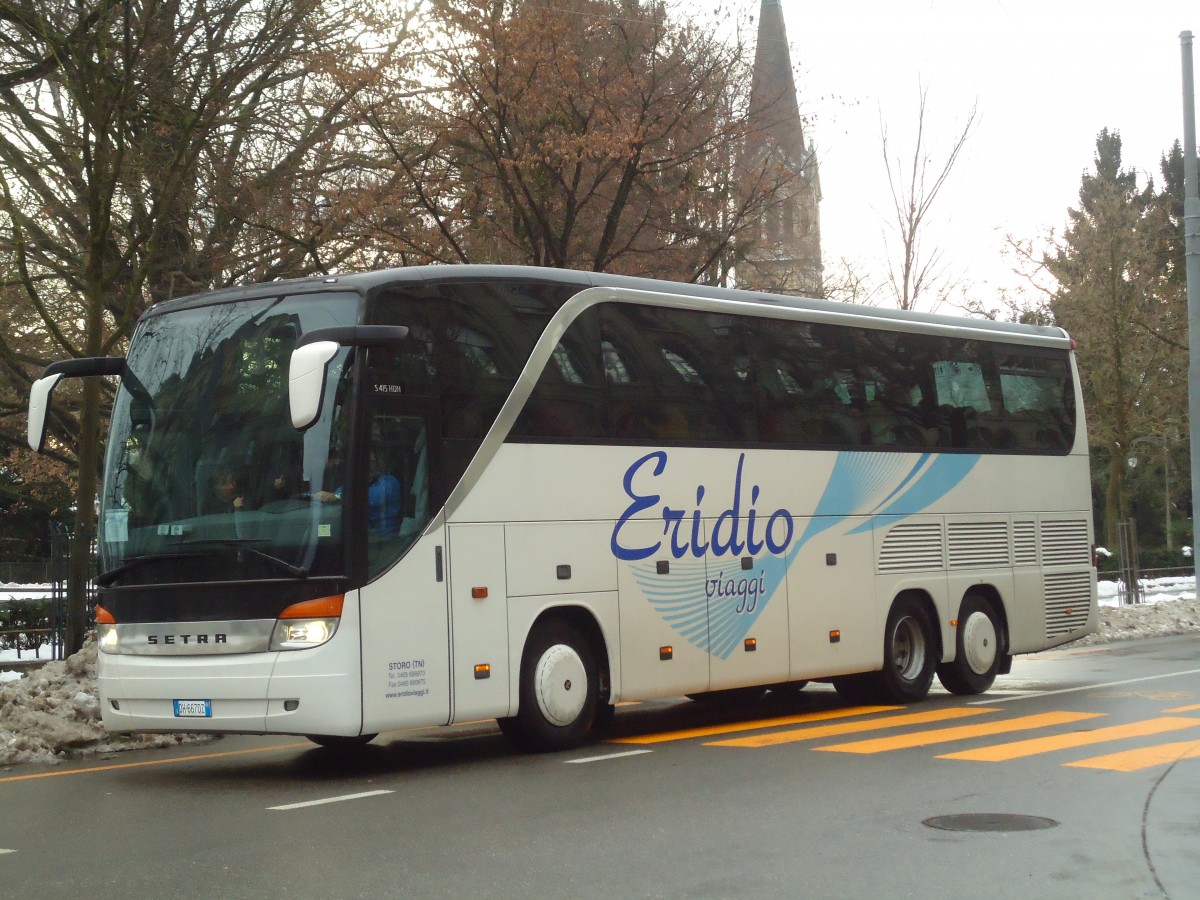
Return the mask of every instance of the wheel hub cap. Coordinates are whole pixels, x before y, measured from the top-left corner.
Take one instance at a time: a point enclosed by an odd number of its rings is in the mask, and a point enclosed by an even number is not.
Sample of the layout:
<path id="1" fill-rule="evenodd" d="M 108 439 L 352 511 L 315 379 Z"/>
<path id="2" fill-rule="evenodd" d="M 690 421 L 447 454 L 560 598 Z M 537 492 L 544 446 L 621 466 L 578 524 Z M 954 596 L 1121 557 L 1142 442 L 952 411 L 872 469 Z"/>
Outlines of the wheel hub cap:
<path id="1" fill-rule="evenodd" d="M 539 660 L 535 671 L 534 688 L 539 707 L 546 720 L 558 726 L 568 726 L 578 718 L 586 705 L 587 689 L 586 674 L 583 661 L 573 648 L 560 644 L 548 648 Z"/>
<path id="2" fill-rule="evenodd" d="M 896 669 L 902 678 L 913 680 L 921 671 L 925 662 L 925 647 L 924 638 L 920 628 L 916 621 L 910 617 L 905 617 L 898 622 L 893 637 L 893 658 Z"/>
<path id="3" fill-rule="evenodd" d="M 962 640 L 966 663 L 973 672 L 981 675 L 989 671 L 996 657 L 997 651 L 997 639 L 994 625 L 988 616 L 979 611 L 971 614 L 962 626 Z"/>

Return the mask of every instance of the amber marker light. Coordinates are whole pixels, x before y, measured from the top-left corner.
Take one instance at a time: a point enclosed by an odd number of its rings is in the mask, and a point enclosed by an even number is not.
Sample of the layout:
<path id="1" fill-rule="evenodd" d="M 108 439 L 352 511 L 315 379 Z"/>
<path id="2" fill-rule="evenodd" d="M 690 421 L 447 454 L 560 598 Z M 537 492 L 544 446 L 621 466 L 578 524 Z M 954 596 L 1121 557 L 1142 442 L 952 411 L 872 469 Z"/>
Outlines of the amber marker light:
<path id="1" fill-rule="evenodd" d="M 279 614 L 278 619 L 296 619 L 316 617 L 341 617 L 344 600 L 344 595 L 336 595 L 327 597 L 304 601 L 289 606 Z"/>
<path id="2" fill-rule="evenodd" d="M 472 599 L 479 600 L 486 599 L 488 596 L 488 589 L 485 585 L 481 587 L 472 587 L 471 594 Z"/>
<path id="3" fill-rule="evenodd" d="M 745 652 L 754 652 L 757 647 L 757 642 L 756 638 L 747 638 L 744 642 L 744 648 Z"/>
<path id="4" fill-rule="evenodd" d="M 474 666 L 474 676 L 476 680 L 481 680 L 490 678 L 490 664 L 478 664 Z"/>
<path id="5" fill-rule="evenodd" d="M 269 647 L 270 650 L 296 650 L 313 648 L 327 642 L 335 634 L 343 610 L 344 594 L 304 601 L 290 605 L 279 614 Z"/>
<path id="6" fill-rule="evenodd" d="M 839 643 L 841 638 L 841 634 L 840 630 L 831 630 L 829 633 L 829 643 Z"/>
<path id="7" fill-rule="evenodd" d="M 671 660 L 673 657 L 673 646 L 661 646 L 659 650 L 661 661 Z"/>

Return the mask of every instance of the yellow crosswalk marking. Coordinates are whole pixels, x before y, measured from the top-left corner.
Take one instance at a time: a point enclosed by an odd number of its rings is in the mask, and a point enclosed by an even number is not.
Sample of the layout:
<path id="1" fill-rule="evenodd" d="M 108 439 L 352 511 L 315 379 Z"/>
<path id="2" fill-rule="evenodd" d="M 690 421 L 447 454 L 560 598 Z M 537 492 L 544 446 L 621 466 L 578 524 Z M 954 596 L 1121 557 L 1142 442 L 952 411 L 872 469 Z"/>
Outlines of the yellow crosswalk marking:
<path id="1" fill-rule="evenodd" d="M 799 714 L 791 716 L 735 722 L 675 731 L 610 739 L 606 743 L 631 744 L 652 744 L 774 727 L 843 718 L 891 711 L 903 708 L 898 706 L 861 706 L 819 712 Z"/>
<path id="2" fill-rule="evenodd" d="M 965 718 L 980 714 L 999 711 L 994 708 L 951 708 L 901 715 L 875 718 L 867 721 L 851 722 L 786 731 L 706 743 L 708 746 L 755 748 L 840 735 Z"/>
<path id="3" fill-rule="evenodd" d="M 1049 712 L 995 722 L 966 725 L 893 736 L 876 738 L 847 743 L 813 748 L 820 751 L 871 754 L 947 742 L 1065 724 L 1105 715 L 1100 713 L 1062 712 Z"/>
<path id="4" fill-rule="evenodd" d="M 1178 742 L 1125 751 L 1064 764 L 1065 766 L 1128 772 L 1176 762 L 1183 759 L 1200 758 L 1200 740 L 1189 742 Z"/>
<path id="5" fill-rule="evenodd" d="M 1061 735 L 1030 739 L 942 755 L 938 758 L 993 762 L 1010 760 L 1065 749 L 1127 738 L 1145 736 L 1194 727 L 1200 724 L 1200 719 L 1179 717 L 1163 717 L 1122 725 L 1113 726 L 1087 731 L 1079 731 Z"/>

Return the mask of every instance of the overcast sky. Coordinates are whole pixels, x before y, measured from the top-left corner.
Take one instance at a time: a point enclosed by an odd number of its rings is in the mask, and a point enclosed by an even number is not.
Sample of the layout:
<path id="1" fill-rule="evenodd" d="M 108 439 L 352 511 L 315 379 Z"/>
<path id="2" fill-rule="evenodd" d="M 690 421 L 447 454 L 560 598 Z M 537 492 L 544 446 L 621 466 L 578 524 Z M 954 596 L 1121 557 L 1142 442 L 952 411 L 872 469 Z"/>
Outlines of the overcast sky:
<path id="1" fill-rule="evenodd" d="M 827 262 L 845 256 L 880 268 L 885 255 L 882 233 L 890 202 L 880 140 L 880 119 L 888 128 L 889 146 L 911 158 L 921 84 L 927 88 L 926 127 L 934 160 L 943 162 L 973 105 L 977 105 L 976 128 L 935 208 L 928 239 L 943 247 L 952 271 L 964 273 L 981 295 L 1017 282 L 1000 258 L 1005 234 L 1027 239 L 1066 222 L 1066 209 L 1076 203 L 1081 174 L 1091 167 L 1097 134 L 1105 126 L 1122 134 L 1124 164 L 1159 178 L 1159 158 L 1182 133 L 1182 76 L 1179 32 L 1190 29 L 1200 35 L 1200 4 L 1169 0 L 1135 2 L 1047 0 L 782 0 L 802 112 L 811 118 L 821 167 L 823 248 Z"/>

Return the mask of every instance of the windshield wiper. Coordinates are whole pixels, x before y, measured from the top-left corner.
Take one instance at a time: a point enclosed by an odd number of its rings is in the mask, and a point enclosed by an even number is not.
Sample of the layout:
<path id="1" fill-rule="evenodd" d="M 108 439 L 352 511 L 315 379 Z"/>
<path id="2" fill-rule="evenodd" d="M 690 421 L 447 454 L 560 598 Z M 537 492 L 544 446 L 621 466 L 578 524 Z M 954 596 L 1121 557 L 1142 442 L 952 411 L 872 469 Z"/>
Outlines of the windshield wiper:
<path id="1" fill-rule="evenodd" d="M 227 547 L 246 552 L 258 559 L 268 562 L 277 569 L 295 578 L 308 578 L 308 568 L 293 565 L 282 559 L 251 546 L 249 539 L 198 539 L 182 542 L 181 546 L 193 547 L 205 545 Z"/>
<path id="2" fill-rule="evenodd" d="M 107 587 L 120 577 L 149 563 L 157 561 L 190 558 L 196 555 L 191 553 L 171 553 L 167 554 L 159 554 L 130 557 L 121 565 L 109 571 L 102 573 L 95 578 L 95 585 L 102 587 Z"/>

